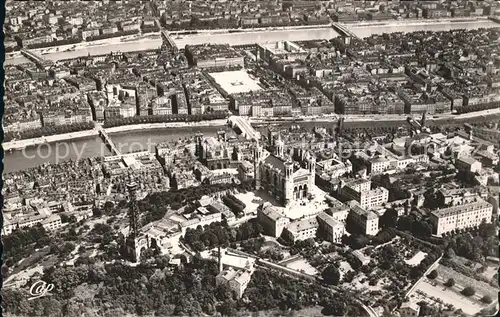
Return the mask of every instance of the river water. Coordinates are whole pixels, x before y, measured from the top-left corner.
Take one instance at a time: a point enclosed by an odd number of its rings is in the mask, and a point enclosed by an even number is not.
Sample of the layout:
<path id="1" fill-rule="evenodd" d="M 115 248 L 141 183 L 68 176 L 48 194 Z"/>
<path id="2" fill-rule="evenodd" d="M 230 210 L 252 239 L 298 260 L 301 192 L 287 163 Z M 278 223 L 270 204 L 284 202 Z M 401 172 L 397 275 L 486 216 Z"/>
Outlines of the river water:
<path id="1" fill-rule="evenodd" d="M 55 143 L 27 149 L 23 151 L 14 151 L 6 153 L 4 161 L 5 172 L 10 172 L 40 165 L 45 162 L 56 162 L 61 160 L 61 152 L 65 159 L 74 159 L 111 154 L 103 144 L 99 137 L 86 138 L 69 142 Z M 213 43 L 229 43 L 233 45 L 239 45 L 260 42 L 283 40 L 329 39 L 338 35 L 332 28 L 314 28 L 313 29 L 262 31 L 243 33 L 211 34 L 207 33 L 191 35 L 185 35 L 180 39 L 174 39 L 181 48 L 186 44 Z M 171 128 L 160 130 L 137 131 L 112 134 L 112 138 L 119 148 L 125 153 L 145 149 L 154 150 L 154 144 L 159 142 L 184 138 L 191 136 L 196 132 L 201 132 L 207 135 L 215 135 L 222 127 L 187 127 L 185 128 Z M 419 30 L 442 31 L 453 29 L 471 29 L 496 27 L 500 25 L 488 20 L 488 21 L 465 22 L 399 25 L 391 26 L 384 25 L 358 26 L 348 26 L 354 33 L 361 37 L 390 32 L 410 32 Z M 141 43 L 129 42 L 99 46 L 93 46 L 70 52 L 57 52 L 45 56 L 55 60 L 83 56 L 88 54 L 95 55 L 102 54 L 112 51 L 131 51 L 157 48 L 161 45 L 158 39 L 145 39 Z M 331 126 L 332 123 L 313 123 L 304 124 L 308 128 L 312 128 L 316 125 Z M 5 64 L 22 62 L 24 58 L 7 59 Z M 263 128 L 258 129 L 264 132 Z"/>
<path id="2" fill-rule="evenodd" d="M 13 172 L 41 165 L 45 162 L 57 163 L 66 160 L 73 160 L 98 156 L 107 156 L 112 154 L 102 141 L 100 137 L 96 136 L 67 142 L 59 142 L 30 147 L 23 150 L 16 150 L 5 153 L 4 164 L 4 173 Z M 228 136 L 237 136 L 228 126 L 215 127 L 211 126 L 204 127 L 168 128 L 164 129 L 114 133 L 109 135 L 119 150 L 124 154 L 137 151 L 147 150 L 154 152 L 156 143 L 184 139 L 192 136 L 199 131 L 206 136 L 216 136 L 218 131 L 225 130 Z"/>
<path id="3" fill-rule="evenodd" d="M 41 145 L 27 148 L 23 151 L 17 150 L 5 153 L 4 165 L 6 173 L 13 172 L 40 165 L 46 162 L 56 163 L 64 160 L 112 155 L 99 136 L 65 142 L 59 142 Z M 227 136 L 238 136 L 229 126 L 205 126 L 203 127 L 193 127 L 171 128 L 127 132 L 111 133 L 110 136 L 120 152 L 124 154 L 139 151 L 143 151 L 147 150 L 154 153 L 156 144 L 166 141 L 173 141 L 192 137 L 197 133 L 203 133 L 204 136 L 216 136 L 218 131 L 225 130 Z M 301 123 L 300 125 L 305 128 L 312 131 L 315 126 L 321 126 L 327 128 L 335 128 L 336 122 L 317 121 Z M 368 124 L 364 122 L 345 122 L 344 127 L 362 127 Z M 269 125 L 263 124 L 255 127 L 262 135 L 267 135 L 267 130 Z M 390 123 L 396 126 L 404 124 L 403 120 L 398 122 L 394 121 Z M 287 127 L 291 127 L 294 123 L 283 123 L 279 126 Z"/>
<path id="4" fill-rule="evenodd" d="M 207 43 L 218 44 L 244 45 L 256 43 L 260 43 L 282 41 L 297 41 L 323 39 L 331 39 L 340 35 L 332 27 L 317 27 L 319 28 L 299 29 L 283 30 L 261 31 L 241 32 L 218 34 L 203 33 L 188 35 L 183 35 L 178 38 L 174 36 L 173 40 L 179 48 L 183 48 L 187 45 L 194 45 Z"/>
<path id="5" fill-rule="evenodd" d="M 208 43 L 219 44 L 243 45 L 287 40 L 292 41 L 331 39 L 339 35 L 332 27 L 318 27 L 316 28 L 276 30 L 262 30 L 247 32 L 223 33 L 213 33 L 207 32 L 189 35 L 182 35 L 177 37 L 173 34 L 174 40 L 179 48 L 184 48 L 186 44 L 192 45 Z M 490 20 L 480 20 L 480 21 L 448 22 L 417 22 L 406 24 L 396 21 L 392 24 L 388 25 L 347 25 L 358 37 L 365 37 L 375 34 L 389 33 L 394 32 L 433 31 L 445 31 L 453 29 L 470 29 L 500 27 L 500 25 Z M 51 52 L 43 55 L 46 58 L 55 61 L 63 59 L 75 58 L 90 55 L 99 55 L 111 52 L 126 52 L 155 49 L 159 48 L 162 42 L 161 38 L 146 38 L 136 41 L 124 42 L 101 45 L 81 47 L 72 51 Z M 13 65 L 27 62 L 28 60 L 23 57 L 5 59 L 5 65 Z"/>
<path id="6" fill-rule="evenodd" d="M 178 38 L 174 37 L 174 41 L 180 49 L 187 45 L 193 45 L 207 43 L 221 44 L 228 43 L 232 45 L 242 45 L 258 43 L 281 41 L 297 41 L 310 40 L 331 39 L 340 35 L 332 27 L 320 27 L 315 28 L 288 30 L 262 31 L 244 32 L 218 34 L 202 33 L 190 35 L 183 35 Z M 499 27 L 500 25 L 490 20 L 480 21 L 454 22 L 433 22 L 427 23 L 417 22 L 409 24 L 402 24 L 398 20 L 391 25 L 348 25 L 348 27 L 355 34 L 360 37 L 367 37 L 376 34 L 399 32 L 430 31 L 446 31 L 454 29 L 470 29 Z"/>
<path id="7" fill-rule="evenodd" d="M 93 157 L 102 154 L 105 156 L 112 154 L 97 135 L 89 138 L 80 139 L 66 142 L 59 142 L 47 144 L 43 144 L 38 146 L 28 147 L 23 150 L 15 150 L 5 153 L 4 162 L 4 171 L 5 173 L 17 171 L 41 165 L 46 162 L 55 163 L 59 163 L 62 161 L 72 159 Z"/>

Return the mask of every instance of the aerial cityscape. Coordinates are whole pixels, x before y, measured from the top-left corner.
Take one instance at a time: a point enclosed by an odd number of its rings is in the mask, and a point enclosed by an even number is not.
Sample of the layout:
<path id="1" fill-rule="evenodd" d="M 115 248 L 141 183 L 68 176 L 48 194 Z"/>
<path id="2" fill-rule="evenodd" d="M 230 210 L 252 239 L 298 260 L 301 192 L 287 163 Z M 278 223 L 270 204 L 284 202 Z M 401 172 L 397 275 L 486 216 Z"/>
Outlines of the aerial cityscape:
<path id="1" fill-rule="evenodd" d="M 498 310 L 500 163 L 500 2 L 493 0 L 379 1 L 357 0 L 308 1 L 304 0 L 181 0 L 5 1 L 5 38 L 3 139 L 2 316 L 82 316 L 89 317 L 146 316 L 352 316 L 384 317 L 495 316 Z"/>

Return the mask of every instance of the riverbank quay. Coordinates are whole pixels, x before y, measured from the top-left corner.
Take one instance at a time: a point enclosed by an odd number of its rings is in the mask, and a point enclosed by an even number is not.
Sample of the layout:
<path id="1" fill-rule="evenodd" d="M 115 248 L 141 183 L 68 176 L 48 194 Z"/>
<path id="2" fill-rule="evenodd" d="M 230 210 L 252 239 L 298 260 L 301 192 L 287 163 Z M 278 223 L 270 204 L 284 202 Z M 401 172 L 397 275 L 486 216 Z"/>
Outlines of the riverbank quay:
<path id="1" fill-rule="evenodd" d="M 96 136 L 98 135 L 98 129 L 93 129 L 91 130 L 81 131 L 69 133 L 47 136 L 37 138 L 21 140 L 17 140 L 3 143 L 3 147 L 4 151 L 21 150 L 27 147 L 41 145 L 41 144 L 69 141 Z M 104 129 L 108 134 L 128 132 L 150 130 L 173 128 L 190 127 L 224 126 L 228 122 L 224 119 L 217 120 L 194 122 L 173 122 L 163 123 L 141 124 L 118 126 Z"/>
<path id="2" fill-rule="evenodd" d="M 395 20 L 373 21 L 361 21 L 345 22 L 339 23 L 346 26 L 351 27 L 381 26 L 387 26 L 410 25 L 424 25 L 439 24 L 458 23 L 479 22 L 483 22 L 491 20 L 489 17 L 485 16 L 478 17 L 450 17 L 438 19 L 403 19 Z"/>
<path id="3" fill-rule="evenodd" d="M 185 34 L 174 40 L 181 48 L 188 44 L 193 45 L 199 43 L 233 43 L 236 37 L 246 37 L 233 45 L 239 45 L 272 41 L 285 38 L 291 41 L 297 41 L 309 39 L 327 39 L 338 35 L 333 29 L 331 24 L 296 26 L 271 27 L 259 28 L 237 29 L 191 30 L 185 30 L 167 31 L 170 35 L 175 36 L 180 33 L 193 32 L 189 34 Z M 87 56 L 104 55 L 113 52 L 129 52 L 159 49 L 162 43 L 160 32 L 141 35 L 131 35 L 95 41 L 32 50 L 42 55 L 47 59 L 56 61 Z M 487 17 L 459 17 L 461 18 L 394 20 L 373 22 L 369 21 L 360 21 L 342 24 L 363 36 L 368 35 L 366 28 L 374 28 L 373 32 L 381 34 L 402 31 L 397 27 L 413 28 L 418 29 L 425 26 L 431 31 L 434 25 L 437 29 L 452 25 L 452 29 L 474 28 L 474 24 L 481 24 L 481 27 L 500 27 L 499 23 Z M 8 53 L 5 61 L 5 65 L 13 65 L 28 62 L 18 52 Z"/>
<path id="4" fill-rule="evenodd" d="M 299 124 L 303 123 L 312 124 L 316 123 L 321 124 L 337 122 L 341 117 L 344 118 L 344 123 L 357 124 L 364 124 L 369 126 L 371 122 L 384 124 L 382 122 L 404 123 L 409 115 L 350 115 L 346 116 L 334 114 L 330 116 L 307 117 L 295 118 L 262 119 L 254 118 L 250 119 L 250 123 L 261 126 L 273 124 L 292 123 Z M 105 131 L 109 134 L 149 130 L 155 130 L 173 128 L 196 127 L 222 127 L 227 125 L 227 119 L 219 119 L 217 120 L 194 122 L 173 122 L 142 124 L 127 125 L 105 128 Z M 29 146 L 35 146 L 40 144 L 67 141 L 99 135 L 96 129 L 92 130 L 82 131 L 30 139 L 7 142 L 3 144 L 4 151 L 19 150 Z M 433 125 L 456 123 L 460 124 L 478 120 L 479 121 L 484 121 L 500 119 L 500 108 L 492 109 L 456 115 L 450 114 L 444 114 L 430 117 L 426 120 Z"/>
<path id="5" fill-rule="evenodd" d="M 35 146 L 48 143 L 52 143 L 66 141 L 71 141 L 79 139 L 86 138 L 98 135 L 98 131 L 94 129 L 88 130 L 48 136 L 45 136 L 37 138 L 21 140 L 17 140 L 3 143 L 2 146 L 5 151 L 17 150 L 21 150 L 27 147 Z"/>

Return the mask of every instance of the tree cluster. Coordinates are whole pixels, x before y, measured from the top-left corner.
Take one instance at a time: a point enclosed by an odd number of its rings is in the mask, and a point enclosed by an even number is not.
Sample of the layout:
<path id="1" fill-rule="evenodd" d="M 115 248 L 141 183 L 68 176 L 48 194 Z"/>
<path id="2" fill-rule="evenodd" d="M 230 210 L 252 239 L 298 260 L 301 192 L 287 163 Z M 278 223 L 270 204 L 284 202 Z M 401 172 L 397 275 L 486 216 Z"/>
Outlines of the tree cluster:
<path id="1" fill-rule="evenodd" d="M 337 296 L 328 289 L 318 284 L 294 279 L 277 272 L 256 270 L 242 300 L 235 299 L 227 287 L 223 286 L 215 287 L 215 277 L 218 273 L 217 266 L 214 262 L 199 260 L 195 257 L 193 263 L 185 265 L 179 269 L 169 268 L 157 261 L 151 264 L 142 264 L 132 267 L 119 263 L 109 264 L 95 263 L 64 267 L 54 266 L 45 270 L 41 278 L 54 284 L 53 295 L 28 302 L 29 292 L 23 289 L 11 289 L 3 290 L 3 313 L 24 316 L 46 316 L 55 317 L 64 316 L 73 317 L 85 315 L 94 315 L 97 310 L 101 316 L 120 316 L 130 314 L 142 316 L 166 316 L 179 315 L 190 316 L 213 315 L 218 312 L 225 316 L 234 316 L 238 310 L 258 311 L 279 309 L 286 310 L 296 310 L 306 307 L 321 305 L 331 314 L 360 316 L 361 310 L 355 305 L 347 305 L 348 299 Z"/>
<path id="2" fill-rule="evenodd" d="M 244 210 L 246 206 L 242 201 L 233 195 L 229 194 L 222 197 L 222 201 L 230 208 L 232 212 L 239 216 L 244 214 Z"/>
<path id="3" fill-rule="evenodd" d="M 228 117 L 228 112 L 224 111 L 214 111 L 214 112 L 202 114 L 195 114 L 191 115 L 187 114 L 157 115 L 143 116 L 138 116 L 123 118 L 117 118 L 106 120 L 102 127 L 106 128 L 126 125 L 139 124 L 164 123 L 173 122 L 196 122 L 213 120 L 224 119 Z"/>
<path id="4" fill-rule="evenodd" d="M 72 38 L 68 38 L 60 40 L 56 40 L 49 42 L 28 44 L 26 48 L 31 49 L 36 49 L 49 47 L 53 47 L 65 45 L 69 45 L 79 43 L 83 40 L 79 37 L 74 37 Z"/>
<path id="5" fill-rule="evenodd" d="M 79 131 L 90 130 L 94 128 L 93 122 L 81 122 L 77 123 L 65 125 L 47 126 L 40 128 L 23 131 L 15 132 L 11 132 L 5 133 L 4 137 L 4 141 L 7 142 L 14 140 L 36 138 L 46 136 L 75 132 Z"/>
<path id="6" fill-rule="evenodd" d="M 448 247 L 452 249 L 456 255 L 462 256 L 472 261 L 479 262 L 483 262 L 485 257 L 490 256 L 498 256 L 498 238 L 495 225 L 491 223 L 482 222 L 477 230 L 466 234 L 461 234 L 451 237 L 447 237 Z"/>
<path id="7" fill-rule="evenodd" d="M 18 229 L 9 235 L 2 237 L 4 254 L 3 253 L 3 258 L 7 266 L 11 266 L 13 265 L 22 259 L 33 253 L 36 248 L 42 248 L 51 244 L 53 239 L 48 234 L 44 227 L 40 224 L 31 227 Z"/>
<path id="8" fill-rule="evenodd" d="M 144 211 L 144 212 L 141 216 L 141 223 L 145 224 L 162 219 L 165 215 L 170 205 L 172 209 L 178 209 L 182 206 L 186 206 L 197 201 L 206 195 L 212 195 L 216 193 L 225 192 L 231 190 L 237 190 L 244 191 L 252 187 L 252 180 L 238 184 L 234 183 L 217 184 L 213 184 L 195 187 L 184 188 L 176 191 L 172 191 L 156 192 L 149 195 L 144 199 L 138 202 L 139 210 Z"/>
<path id="9" fill-rule="evenodd" d="M 263 230 L 261 226 L 257 221 L 253 220 L 242 224 L 242 225 L 236 228 L 227 227 L 227 223 L 214 222 L 208 225 L 203 228 L 199 226 L 195 229 L 188 228 L 183 238 L 184 242 L 190 246 L 196 251 L 202 251 L 208 248 L 209 249 L 220 246 L 227 246 L 232 243 L 246 240 L 259 237 Z"/>
<path id="10" fill-rule="evenodd" d="M 105 39 L 110 38 L 126 36 L 136 34 L 140 33 L 139 32 L 139 30 L 131 30 L 127 31 L 119 31 L 114 33 L 106 34 L 102 34 L 94 36 L 87 37 L 86 40 L 87 42 Z"/>
<path id="11" fill-rule="evenodd" d="M 492 109 L 498 108 L 500 106 L 499 102 L 493 102 L 491 103 L 480 104 L 465 106 L 459 107 L 457 110 L 457 114 L 461 114 L 466 113 L 478 111 Z"/>
<path id="12" fill-rule="evenodd" d="M 389 202 L 394 201 L 411 198 L 408 191 L 403 189 L 402 182 L 399 180 L 391 183 L 389 174 L 383 174 L 381 175 L 377 175 L 372 178 L 373 183 L 379 186 L 386 188 L 389 192 L 389 199 L 388 197 Z"/>

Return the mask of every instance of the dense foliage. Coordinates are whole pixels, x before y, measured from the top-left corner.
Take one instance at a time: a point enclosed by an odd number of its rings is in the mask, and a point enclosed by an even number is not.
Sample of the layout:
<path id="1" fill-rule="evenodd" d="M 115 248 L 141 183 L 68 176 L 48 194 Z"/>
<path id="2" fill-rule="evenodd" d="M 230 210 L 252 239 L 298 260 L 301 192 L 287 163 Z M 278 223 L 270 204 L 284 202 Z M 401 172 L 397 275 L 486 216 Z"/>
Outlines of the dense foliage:
<path id="1" fill-rule="evenodd" d="M 476 105 L 463 106 L 458 108 L 457 111 L 458 114 L 466 113 L 484 110 L 493 109 L 497 108 L 500 106 L 499 102 L 490 102 L 492 103 L 474 104 Z"/>
<path id="2" fill-rule="evenodd" d="M 474 295 L 475 293 L 475 289 L 473 287 L 469 286 L 468 286 L 464 288 L 461 292 L 463 295 L 469 297 Z"/>
<path id="3" fill-rule="evenodd" d="M 207 185 L 196 187 L 192 187 L 181 189 L 177 191 L 159 192 L 153 193 L 149 195 L 144 199 L 139 202 L 139 209 L 145 213 L 141 216 L 141 222 L 145 224 L 162 219 L 165 215 L 170 205 L 171 209 L 178 209 L 182 206 L 186 206 L 190 203 L 193 203 L 206 195 L 211 195 L 232 190 L 247 191 L 252 189 L 252 181 L 247 181 L 239 184 L 233 183 Z"/>
<path id="4" fill-rule="evenodd" d="M 11 132 L 5 133 L 4 137 L 4 141 L 7 142 L 14 140 L 21 139 L 27 139 L 53 135 L 60 134 L 75 132 L 79 131 L 90 130 L 94 128 L 94 122 L 83 122 L 81 123 L 77 123 L 65 125 L 47 126 L 40 128 L 18 132 Z"/>
<path id="5" fill-rule="evenodd" d="M 340 274 L 338 269 L 336 265 L 332 264 L 329 264 L 323 271 L 321 275 L 325 283 L 332 285 L 338 285 L 340 280 Z"/>
<path id="6" fill-rule="evenodd" d="M 188 228 L 183 238 L 184 241 L 196 251 L 201 251 L 210 248 L 221 246 L 227 246 L 231 243 L 239 241 L 242 241 L 257 237 L 261 234 L 263 229 L 257 221 L 253 220 L 243 223 L 241 226 L 233 228 L 228 227 L 226 223 L 222 223 L 216 222 L 206 226 L 203 228 L 199 226 L 195 229 Z"/>
<path id="7" fill-rule="evenodd" d="M 230 193 L 229 195 L 225 195 L 222 199 L 222 200 L 231 210 L 231 211 L 237 215 L 242 215 L 246 206 L 243 202 Z"/>
<path id="8" fill-rule="evenodd" d="M 212 315 L 218 310 L 223 316 L 232 315 L 241 310 L 256 311 L 280 309 L 287 310 L 296 310 L 306 307 L 321 305 L 332 314 L 337 315 L 349 314 L 357 316 L 361 314 L 358 307 L 346 305 L 346 299 L 334 295 L 331 290 L 317 284 L 294 279 L 273 271 L 256 270 L 242 300 L 234 298 L 228 288 L 223 286 L 216 287 L 215 280 L 217 273 L 217 265 L 213 262 L 201 261 L 194 257 L 194 262 L 177 269 L 159 265 L 160 261 L 150 265 L 142 264 L 132 267 L 118 263 L 112 264 L 84 264 L 73 267 L 54 267 L 46 269 L 41 279 L 54 283 L 53 296 L 41 298 L 35 301 L 27 301 L 26 289 L 11 289 L 3 290 L 3 304 L 4 312 L 23 316 L 80 316 L 84 315 L 119 316 L 128 314 L 164 316 L 169 315 L 200 316 L 204 314 Z"/>
<path id="9" fill-rule="evenodd" d="M 434 279 L 437 278 L 438 274 L 439 273 L 435 270 L 433 270 L 426 276 L 430 279 Z"/>
<path id="10" fill-rule="evenodd" d="M 223 119 L 227 118 L 229 112 L 223 111 L 216 111 L 209 113 L 192 115 L 184 114 L 160 115 L 141 116 L 137 116 L 124 118 L 118 118 L 114 119 L 106 120 L 104 124 L 104 128 L 127 125 L 138 124 L 164 123 L 171 122 L 196 122 L 212 120 Z"/>
<path id="11" fill-rule="evenodd" d="M 49 245 L 51 239 L 44 228 L 41 224 L 32 227 L 15 230 L 12 234 L 2 237 L 4 251 L 3 258 L 6 265 L 10 266 L 31 254 L 36 248 L 40 248 Z"/>

